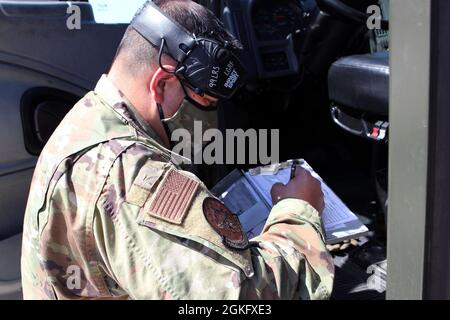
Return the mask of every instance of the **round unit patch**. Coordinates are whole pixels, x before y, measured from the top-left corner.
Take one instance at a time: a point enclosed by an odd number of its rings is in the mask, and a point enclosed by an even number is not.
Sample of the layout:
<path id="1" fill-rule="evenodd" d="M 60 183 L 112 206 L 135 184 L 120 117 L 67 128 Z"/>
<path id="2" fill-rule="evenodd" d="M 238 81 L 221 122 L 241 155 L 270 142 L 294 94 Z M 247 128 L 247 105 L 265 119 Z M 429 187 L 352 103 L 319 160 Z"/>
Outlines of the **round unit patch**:
<path id="1" fill-rule="evenodd" d="M 204 199 L 203 204 L 203 212 L 206 219 L 215 231 L 223 237 L 224 244 L 234 249 L 238 249 L 242 250 L 248 248 L 248 240 L 246 235 L 241 226 L 239 219 L 219 200 L 211 197 L 209 197 Z"/>

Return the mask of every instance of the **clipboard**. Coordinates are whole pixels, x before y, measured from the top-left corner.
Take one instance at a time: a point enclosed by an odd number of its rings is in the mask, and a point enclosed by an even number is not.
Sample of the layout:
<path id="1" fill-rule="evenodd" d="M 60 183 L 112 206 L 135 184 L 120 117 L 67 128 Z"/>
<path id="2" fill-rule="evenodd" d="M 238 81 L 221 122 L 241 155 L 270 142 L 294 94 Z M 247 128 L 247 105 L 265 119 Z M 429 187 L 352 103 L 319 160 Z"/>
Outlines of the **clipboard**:
<path id="1" fill-rule="evenodd" d="M 234 170 L 216 185 L 211 190 L 233 213 L 237 215 L 249 239 L 256 237 L 261 233 L 273 205 L 271 200 L 270 191 L 272 184 L 279 182 L 285 184 L 289 181 L 291 167 L 294 161 L 300 166 L 311 172 L 312 176 L 320 181 L 324 195 L 325 207 L 322 217 L 322 222 L 327 244 L 333 244 L 346 240 L 360 237 L 368 234 L 369 230 L 360 220 L 326 184 L 321 178 L 304 159 L 297 159 L 261 167 L 254 168 L 247 171 L 239 170 Z"/>

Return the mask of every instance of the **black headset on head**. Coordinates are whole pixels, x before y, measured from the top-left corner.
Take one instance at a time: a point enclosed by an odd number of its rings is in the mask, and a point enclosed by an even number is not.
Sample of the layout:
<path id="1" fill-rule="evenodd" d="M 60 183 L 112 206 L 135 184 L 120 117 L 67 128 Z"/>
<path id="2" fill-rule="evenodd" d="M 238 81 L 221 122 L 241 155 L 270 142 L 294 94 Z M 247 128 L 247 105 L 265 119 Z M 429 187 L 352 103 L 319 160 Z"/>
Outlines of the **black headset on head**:
<path id="1" fill-rule="evenodd" d="M 165 15 L 154 3 L 150 2 L 132 22 L 131 26 L 148 41 L 159 49 L 159 64 L 162 69 L 161 60 L 162 53 L 166 53 L 177 61 L 175 74 L 199 95 L 207 94 L 214 97 L 226 99 L 231 98 L 238 88 L 244 84 L 246 74 L 245 69 L 239 60 L 233 52 L 233 46 L 228 43 L 221 43 L 215 40 L 204 38 L 198 38 L 183 27 Z"/>

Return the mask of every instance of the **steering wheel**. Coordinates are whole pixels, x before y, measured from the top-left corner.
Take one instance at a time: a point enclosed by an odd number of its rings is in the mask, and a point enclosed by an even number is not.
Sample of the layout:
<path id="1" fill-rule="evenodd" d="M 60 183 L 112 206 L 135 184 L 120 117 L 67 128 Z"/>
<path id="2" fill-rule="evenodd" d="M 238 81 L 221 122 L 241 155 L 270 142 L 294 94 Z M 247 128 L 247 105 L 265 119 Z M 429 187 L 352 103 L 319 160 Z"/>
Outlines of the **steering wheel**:
<path id="1" fill-rule="evenodd" d="M 316 0 L 317 4 L 321 10 L 328 14 L 340 17 L 345 18 L 358 23 L 365 24 L 370 17 L 370 15 L 365 12 L 360 11 L 346 4 L 340 0 Z M 385 30 L 389 30 L 389 22 L 386 20 L 381 20 L 381 29 Z"/>

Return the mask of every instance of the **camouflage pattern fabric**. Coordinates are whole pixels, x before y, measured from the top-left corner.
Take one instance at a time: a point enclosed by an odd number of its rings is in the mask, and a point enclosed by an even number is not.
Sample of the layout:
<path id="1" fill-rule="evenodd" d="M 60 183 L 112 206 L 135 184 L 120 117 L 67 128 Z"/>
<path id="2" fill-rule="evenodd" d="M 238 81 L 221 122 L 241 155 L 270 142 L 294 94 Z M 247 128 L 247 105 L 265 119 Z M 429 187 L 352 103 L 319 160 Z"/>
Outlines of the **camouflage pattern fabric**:
<path id="1" fill-rule="evenodd" d="M 273 208 L 262 234 L 250 241 L 247 249 L 237 250 L 225 245 L 222 238 L 206 220 L 202 206 L 204 199 L 212 196 L 203 183 L 193 174 L 174 165 L 169 151 L 161 146 L 161 142 L 120 91 L 104 75 L 95 89 L 79 101 L 61 123 L 45 147 L 38 161 L 32 183 L 25 216 L 21 267 L 24 299 L 327 299 L 332 291 L 334 268 L 332 260 L 325 246 L 320 217 L 315 209 L 301 200 L 287 199 L 280 202 Z M 176 211 L 176 220 L 171 214 Z"/>

